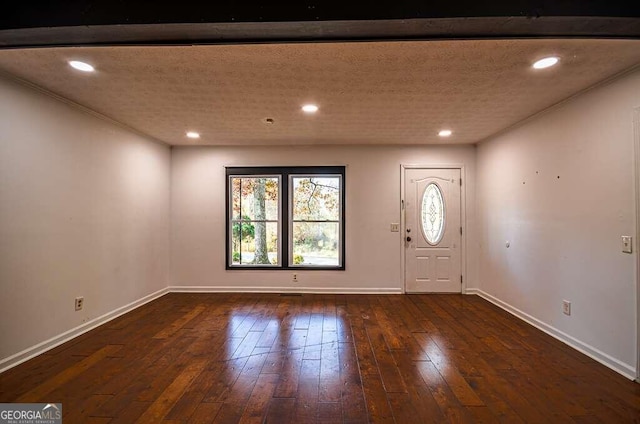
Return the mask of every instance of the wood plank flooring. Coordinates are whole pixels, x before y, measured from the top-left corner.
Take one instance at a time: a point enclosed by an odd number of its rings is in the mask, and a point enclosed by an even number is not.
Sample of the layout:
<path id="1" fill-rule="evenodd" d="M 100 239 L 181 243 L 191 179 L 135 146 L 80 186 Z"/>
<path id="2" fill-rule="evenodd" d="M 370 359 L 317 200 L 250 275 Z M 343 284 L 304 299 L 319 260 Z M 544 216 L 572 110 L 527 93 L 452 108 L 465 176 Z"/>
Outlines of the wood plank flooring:
<path id="1" fill-rule="evenodd" d="M 368 423 L 504 422 L 509 423 L 640 423 L 640 385 L 630 381 L 478 297 L 457 295 L 320 295 L 286 296 L 266 294 L 169 294 L 0 375 L 0 402 L 62 402 L 64 423 Z"/>

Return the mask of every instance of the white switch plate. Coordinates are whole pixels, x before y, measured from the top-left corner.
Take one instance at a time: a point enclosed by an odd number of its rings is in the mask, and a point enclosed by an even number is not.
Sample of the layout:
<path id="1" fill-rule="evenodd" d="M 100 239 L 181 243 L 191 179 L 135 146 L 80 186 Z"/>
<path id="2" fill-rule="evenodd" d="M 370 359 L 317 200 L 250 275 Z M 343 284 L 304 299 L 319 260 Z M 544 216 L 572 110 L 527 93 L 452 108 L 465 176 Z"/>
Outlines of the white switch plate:
<path id="1" fill-rule="evenodd" d="M 622 236 L 622 252 L 625 253 L 632 253 L 632 237 L 630 236 Z"/>
<path id="2" fill-rule="evenodd" d="M 390 226 L 390 231 L 393 232 L 399 232 L 400 230 L 400 224 L 398 223 L 391 223 Z"/>

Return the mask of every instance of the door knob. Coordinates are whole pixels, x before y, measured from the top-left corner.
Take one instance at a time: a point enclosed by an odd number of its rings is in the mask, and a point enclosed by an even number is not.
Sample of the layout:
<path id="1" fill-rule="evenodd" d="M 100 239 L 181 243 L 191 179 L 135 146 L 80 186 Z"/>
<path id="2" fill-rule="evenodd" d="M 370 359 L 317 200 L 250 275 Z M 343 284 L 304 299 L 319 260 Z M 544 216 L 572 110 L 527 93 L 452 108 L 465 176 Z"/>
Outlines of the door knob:
<path id="1" fill-rule="evenodd" d="M 411 237 L 407 236 L 406 239 L 407 242 L 411 242 L 412 238 L 411 240 Z"/>

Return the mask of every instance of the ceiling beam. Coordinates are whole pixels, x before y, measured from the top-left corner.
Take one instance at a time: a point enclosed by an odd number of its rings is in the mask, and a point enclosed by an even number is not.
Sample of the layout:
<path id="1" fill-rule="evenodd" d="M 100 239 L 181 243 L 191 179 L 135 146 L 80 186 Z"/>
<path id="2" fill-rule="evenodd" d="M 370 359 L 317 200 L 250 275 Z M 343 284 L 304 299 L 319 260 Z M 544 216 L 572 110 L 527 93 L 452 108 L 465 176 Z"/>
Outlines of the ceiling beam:
<path id="1" fill-rule="evenodd" d="M 399 0 L 383 3 L 370 1 L 363 5 L 353 2 L 304 1 L 287 3 L 282 1 L 222 2 L 200 2 L 185 0 L 169 2 L 159 1 L 70 0 L 63 2 L 33 0 L 12 2 L 3 5 L 3 12 L 0 16 L 0 48 L 83 45 L 165 45 L 270 42 L 346 41 L 489 38 L 566 37 L 640 38 L 640 3 L 626 0 L 595 1 L 571 0 L 499 0 L 488 2 L 473 0 L 446 0 L 433 1 Z"/>

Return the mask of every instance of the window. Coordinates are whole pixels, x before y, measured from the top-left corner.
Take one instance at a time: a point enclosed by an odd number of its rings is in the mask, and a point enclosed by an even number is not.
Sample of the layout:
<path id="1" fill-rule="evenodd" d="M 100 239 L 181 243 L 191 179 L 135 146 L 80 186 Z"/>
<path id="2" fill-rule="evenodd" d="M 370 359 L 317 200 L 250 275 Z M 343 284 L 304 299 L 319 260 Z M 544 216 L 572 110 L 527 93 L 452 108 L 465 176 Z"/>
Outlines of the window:
<path id="1" fill-rule="evenodd" d="M 231 177 L 232 196 L 231 237 L 232 263 L 242 265 L 256 264 L 265 266 L 278 265 L 279 253 L 279 234 L 280 210 L 278 200 L 280 189 L 280 176 L 266 176 L 244 177 Z"/>
<path id="2" fill-rule="evenodd" d="M 226 269 L 345 269 L 344 262 L 345 229 L 344 220 L 344 194 L 345 167 L 242 167 L 227 167 L 226 171 L 227 179 L 227 236 Z"/>
<path id="3" fill-rule="evenodd" d="M 434 183 L 429 183 L 426 188 L 423 195 L 421 211 L 421 221 L 423 233 L 427 241 L 431 245 L 437 245 L 441 240 L 444 233 L 444 216 L 445 216 L 443 196 L 439 186 Z"/>

